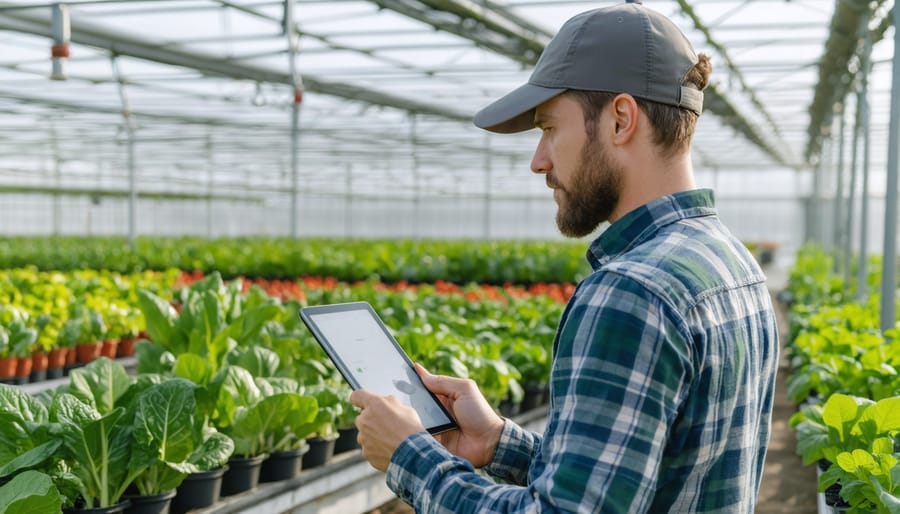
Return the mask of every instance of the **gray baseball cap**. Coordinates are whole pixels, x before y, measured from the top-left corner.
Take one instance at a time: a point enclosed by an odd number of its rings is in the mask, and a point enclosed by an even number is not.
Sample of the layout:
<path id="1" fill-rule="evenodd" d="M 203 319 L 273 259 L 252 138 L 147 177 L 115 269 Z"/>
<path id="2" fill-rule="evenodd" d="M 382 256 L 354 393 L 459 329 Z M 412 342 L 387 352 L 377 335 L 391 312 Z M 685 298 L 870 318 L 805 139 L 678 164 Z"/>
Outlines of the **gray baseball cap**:
<path id="1" fill-rule="evenodd" d="M 545 48 L 527 83 L 487 106 L 475 115 L 474 122 L 477 126 L 496 133 L 515 133 L 533 128 L 534 108 L 569 89 L 630 94 L 635 97 L 684 108 L 700 114 L 703 106 L 703 92 L 683 85 L 686 75 L 698 61 L 697 55 L 684 35 L 668 18 L 633 1 L 623 4 L 584 12 L 568 20 Z"/>

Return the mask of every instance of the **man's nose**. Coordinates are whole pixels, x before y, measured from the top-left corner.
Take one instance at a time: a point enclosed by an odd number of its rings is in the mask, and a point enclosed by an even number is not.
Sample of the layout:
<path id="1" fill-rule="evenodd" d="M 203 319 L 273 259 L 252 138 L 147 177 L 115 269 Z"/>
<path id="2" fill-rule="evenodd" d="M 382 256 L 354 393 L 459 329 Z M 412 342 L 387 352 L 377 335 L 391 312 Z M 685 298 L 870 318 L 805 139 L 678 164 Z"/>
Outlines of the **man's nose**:
<path id="1" fill-rule="evenodd" d="M 531 169 L 533 173 L 549 173 L 552 169 L 552 163 L 544 147 L 543 136 L 536 149 L 531 162 Z"/>

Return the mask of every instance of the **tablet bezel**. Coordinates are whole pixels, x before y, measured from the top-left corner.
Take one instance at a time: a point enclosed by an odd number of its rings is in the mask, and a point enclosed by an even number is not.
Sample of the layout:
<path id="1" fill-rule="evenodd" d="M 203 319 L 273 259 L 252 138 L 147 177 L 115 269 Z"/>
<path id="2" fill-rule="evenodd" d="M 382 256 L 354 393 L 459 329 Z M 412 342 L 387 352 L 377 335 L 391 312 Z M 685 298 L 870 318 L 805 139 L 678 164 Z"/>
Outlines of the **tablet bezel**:
<path id="1" fill-rule="evenodd" d="M 439 399 L 424 386 L 411 360 L 387 328 L 381 319 L 369 303 L 364 301 L 346 303 L 319 305 L 300 308 L 299 316 L 319 344 L 337 368 L 346 382 L 355 390 L 361 388 L 359 382 L 345 363 L 326 336 L 321 332 L 312 317 L 319 314 L 354 311 L 365 311 L 372 317 L 397 352 L 412 370 L 422 386 L 432 398 L 435 403 L 451 422 L 449 423 L 432 427 L 425 427 L 430 434 L 436 434 L 458 428 L 457 424 L 451 415 Z"/>

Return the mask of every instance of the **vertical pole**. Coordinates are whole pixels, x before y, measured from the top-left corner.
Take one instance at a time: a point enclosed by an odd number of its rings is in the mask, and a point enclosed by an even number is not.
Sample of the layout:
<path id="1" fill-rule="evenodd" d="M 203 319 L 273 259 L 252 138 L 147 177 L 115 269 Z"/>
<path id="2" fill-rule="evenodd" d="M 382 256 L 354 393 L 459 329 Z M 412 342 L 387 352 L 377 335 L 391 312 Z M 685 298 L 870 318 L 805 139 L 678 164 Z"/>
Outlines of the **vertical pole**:
<path id="1" fill-rule="evenodd" d="M 214 173 L 214 167 L 215 169 L 212 138 L 208 133 L 205 146 L 207 157 L 207 166 L 208 170 L 207 181 L 206 222 L 206 231 L 208 239 L 213 237 L 213 211 Z"/>
<path id="2" fill-rule="evenodd" d="M 900 9 L 894 8 L 893 12 L 895 29 L 894 36 L 893 73 L 892 79 L 890 111 L 888 160 L 887 167 L 887 183 L 885 203 L 884 241 L 882 283 L 881 330 L 885 331 L 892 328 L 896 325 L 896 294 L 897 280 L 896 259 L 898 166 L 900 162 L 898 158 L 898 138 L 900 138 L 900 30 L 896 30 L 900 25 Z"/>
<path id="3" fill-rule="evenodd" d="M 492 182 L 492 173 L 491 144 L 490 133 L 485 132 L 485 143 L 484 155 L 485 161 L 484 163 L 485 171 L 483 226 L 483 236 L 484 240 L 490 240 L 491 236 L 491 226 Z"/>
<path id="4" fill-rule="evenodd" d="M 862 189 L 860 203 L 860 239 L 857 284 L 857 298 L 860 302 L 864 302 L 868 296 L 867 274 L 868 238 L 869 194 L 870 156 L 870 107 L 868 93 L 869 74 L 871 70 L 871 57 L 872 45 L 871 34 L 866 23 L 864 27 L 865 45 L 862 57 L 861 74 L 861 88 L 859 96 L 860 123 L 863 140 Z"/>
<path id="5" fill-rule="evenodd" d="M 847 212 L 845 220 L 845 232 L 847 239 L 847 243 L 844 249 L 844 265 L 843 281 L 845 289 L 849 289 L 850 284 L 850 280 L 852 257 L 853 228 L 855 216 L 855 201 L 857 185 L 858 169 L 858 151 L 861 128 L 860 95 L 858 92 L 855 110 L 853 131 L 851 137 L 851 148 L 850 179 L 847 203 Z"/>
<path id="6" fill-rule="evenodd" d="M 127 137 L 127 158 L 129 178 L 128 215 L 128 240 L 131 247 L 135 249 L 136 243 L 136 203 L 137 199 L 136 184 L 136 172 L 134 131 L 133 118 L 130 108 L 130 104 L 126 92 L 123 80 L 119 68 L 116 54 L 112 54 L 110 58 L 114 77 L 117 83 L 120 98 L 122 106 L 123 124 Z"/>
<path id="7" fill-rule="evenodd" d="M 842 207 L 844 192 L 844 153 L 846 134 L 846 100 L 841 104 L 840 111 L 840 118 L 838 148 L 838 156 L 835 168 L 836 172 L 836 189 L 834 201 L 833 235 L 835 246 L 834 272 L 839 274 L 845 266 L 849 266 L 849 262 L 843 260 L 841 252 L 843 248 L 845 240 L 843 232 L 842 219 Z"/>
<path id="8" fill-rule="evenodd" d="M 283 25 L 283 31 L 288 41 L 288 49 L 289 71 L 294 92 L 291 113 L 290 151 L 291 155 L 291 189 L 290 228 L 291 238 L 298 239 L 298 226 L 299 160 L 300 128 L 299 124 L 300 110 L 303 98 L 303 84 L 296 67 L 296 58 L 298 39 L 294 21 L 294 0 L 284 0 Z"/>
<path id="9" fill-rule="evenodd" d="M 352 163 L 348 163 L 346 167 L 345 180 L 345 238 L 349 239 L 352 238 L 352 202 L 353 198 L 352 187 L 352 182 L 353 178 L 352 171 Z"/>
<path id="10" fill-rule="evenodd" d="M 411 147 L 410 151 L 412 159 L 413 187 L 413 239 L 419 239 L 420 235 L 420 194 L 421 190 L 420 179 L 419 160 L 417 150 L 417 114 L 413 112 L 410 116 L 410 143 Z"/>
<path id="11" fill-rule="evenodd" d="M 53 166 L 53 174 L 55 191 L 53 195 L 53 235 L 61 235 L 61 193 L 62 189 L 61 172 L 61 159 L 58 141 L 55 126 L 51 126 L 51 138 Z"/>

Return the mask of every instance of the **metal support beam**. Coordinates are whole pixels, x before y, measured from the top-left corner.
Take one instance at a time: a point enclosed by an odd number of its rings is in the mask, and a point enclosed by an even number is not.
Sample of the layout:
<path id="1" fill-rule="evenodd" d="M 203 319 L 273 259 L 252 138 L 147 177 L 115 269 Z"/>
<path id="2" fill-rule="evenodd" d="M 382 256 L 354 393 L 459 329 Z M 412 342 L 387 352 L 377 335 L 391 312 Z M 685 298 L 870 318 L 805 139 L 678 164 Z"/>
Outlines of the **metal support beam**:
<path id="1" fill-rule="evenodd" d="M 849 287 L 851 270 L 853 241 L 853 230 L 855 215 L 855 200 L 857 192 L 858 162 L 858 151 L 861 129 L 861 116 L 860 109 L 861 97 L 858 93 L 857 98 L 852 137 L 850 172 L 850 178 L 847 202 L 847 212 L 845 220 L 845 232 L 847 239 L 847 243 L 844 249 L 844 260 L 845 264 L 843 276 L 843 281 L 845 287 Z"/>
<path id="2" fill-rule="evenodd" d="M 898 168 L 900 164 L 898 141 L 900 137 L 900 50 L 900 30 L 894 30 L 893 76 L 892 80 L 889 125 L 888 154 L 885 208 L 881 311 L 881 330 L 885 331 L 894 328 L 896 323 L 897 258 L 896 254 L 897 226 Z M 894 9 L 894 27 L 900 27 L 900 9 Z"/>
<path id="3" fill-rule="evenodd" d="M 73 19 L 71 25 L 71 42 L 108 50 L 119 55 L 134 57 L 160 63 L 191 68 L 207 75 L 292 85 L 293 80 L 289 73 L 214 55 L 162 46 L 133 36 Z M 461 121 L 471 121 L 471 115 L 440 106 L 423 103 L 345 83 L 325 81 L 306 75 L 304 81 L 306 91 L 335 96 L 354 101 L 384 106 Z M 37 35 L 49 38 L 53 37 L 49 17 L 38 14 L 13 11 L 0 11 L 0 31 L 6 30 Z"/>
<path id="4" fill-rule="evenodd" d="M 492 182 L 492 163 L 490 147 L 491 143 L 490 132 L 485 132 L 485 145 L 484 154 L 485 162 L 484 164 L 485 168 L 484 172 L 485 180 L 483 223 L 483 238 L 490 241 L 491 235 L 491 231 L 490 227 L 491 223 Z"/>
<path id="5" fill-rule="evenodd" d="M 136 175 L 134 124 L 133 118 L 123 78 L 120 71 L 116 53 L 110 56 L 113 75 L 118 85 L 118 90 L 122 107 L 123 127 L 127 140 L 127 161 L 129 181 L 128 210 L 128 241 L 133 249 L 136 245 L 136 206 L 137 198 Z"/>
<path id="6" fill-rule="evenodd" d="M 861 175 L 862 181 L 862 189 L 860 203 L 860 236 L 857 284 L 857 300 L 864 303 L 868 296 L 867 268 L 868 262 L 868 239 L 870 152 L 870 122 L 871 114 L 869 98 L 869 76 L 871 69 L 872 38 L 870 33 L 866 31 L 865 43 L 861 59 L 861 87 L 858 100 L 860 117 L 861 133 L 863 140 L 863 154 Z"/>
<path id="7" fill-rule="evenodd" d="M 843 217 L 842 206 L 844 199 L 844 174 L 846 127 L 846 100 L 841 106 L 838 148 L 838 155 L 835 168 L 836 174 L 836 188 L 834 202 L 833 235 L 835 246 L 834 272 L 840 274 L 845 267 L 849 267 L 849 262 L 840 257 L 844 256 L 841 251 L 850 240 L 844 236 L 842 223 Z"/>

